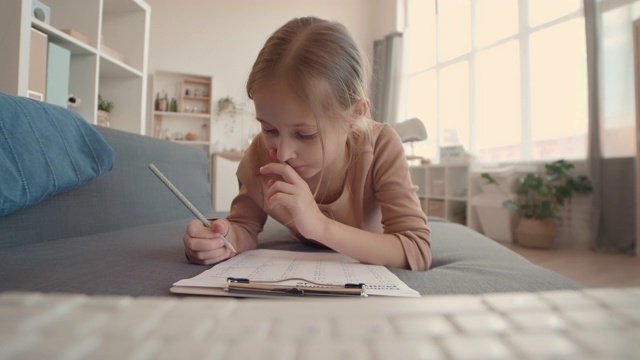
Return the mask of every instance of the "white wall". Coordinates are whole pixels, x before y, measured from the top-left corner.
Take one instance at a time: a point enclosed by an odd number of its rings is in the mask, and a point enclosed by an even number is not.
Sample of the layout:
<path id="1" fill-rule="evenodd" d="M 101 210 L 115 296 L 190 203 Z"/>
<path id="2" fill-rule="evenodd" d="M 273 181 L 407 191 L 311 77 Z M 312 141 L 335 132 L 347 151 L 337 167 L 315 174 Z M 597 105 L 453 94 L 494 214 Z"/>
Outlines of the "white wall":
<path id="1" fill-rule="evenodd" d="M 229 95 L 239 102 L 247 101 L 244 88 L 249 71 L 260 49 L 270 34 L 292 18 L 310 15 L 341 22 L 348 28 L 358 44 L 370 60 L 374 40 L 396 29 L 396 5 L 399 0 L 183 0 L 146 0 L 151 7 L 151 17 L 149 59 L 149 70 L 151 74 L 156 70 L 165 70 L 214 75 L 214 99 Z"/>

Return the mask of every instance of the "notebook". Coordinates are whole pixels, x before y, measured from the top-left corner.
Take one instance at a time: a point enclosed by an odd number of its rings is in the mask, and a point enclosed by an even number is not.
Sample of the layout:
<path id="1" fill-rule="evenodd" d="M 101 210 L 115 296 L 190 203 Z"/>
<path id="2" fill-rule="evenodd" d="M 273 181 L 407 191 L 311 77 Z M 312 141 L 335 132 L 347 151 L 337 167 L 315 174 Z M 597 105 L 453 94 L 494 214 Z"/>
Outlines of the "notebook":
<path id="1" fill-rule="evenodd" d="M 174 293 L 185 294 L 249 297 L 276 296 L 339 296 L 343 295 L 372 296 L 419 297 L 419 293 L 404 283 L 384 266 L 363 264 L 352 258 L 342 254 L 331 252 L 301 252 L 261 249 L 244 252 L 212 267 L 197 276 L 175 282 L 170 290 Z"/>

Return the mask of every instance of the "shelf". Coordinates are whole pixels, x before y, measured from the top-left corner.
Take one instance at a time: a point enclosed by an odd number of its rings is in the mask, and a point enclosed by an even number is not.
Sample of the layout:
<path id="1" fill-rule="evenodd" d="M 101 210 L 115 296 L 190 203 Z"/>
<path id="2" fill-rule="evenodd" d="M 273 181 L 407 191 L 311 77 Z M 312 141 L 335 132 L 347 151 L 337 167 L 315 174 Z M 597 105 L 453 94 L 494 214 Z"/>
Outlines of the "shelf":
<path id="1" fill-rule="evenodd" d="M 97 124 L 97 107 L 99 95 L 116 105 L 110 116 L 110 126 L 114 129 L 142 134 L 146 131 L 148 45 L 149 41 L 150 7 L 142 0 L 50 0 L 42 1 L 50 8 L 50 17 L 44 21 L 37 19 L 31 15 L 32 0 L 0 1 L 0 20 L 6 40 L 0 56 L 0 63 L 7 66 L 0 67 L 0 91 L 20 96 L 29 96 L 31 86 L 36 86 L 44 101 L 66 107 L 66 94 L 71 93 L 82 100 L 78 107 L 72 109 L 91 124 Z M 31 41 L 33 30 L 47 38 L 33 51 Z M 56 49 L 66 59 L 61 62 L 52 61 L 47 54 L 49 47 Z M 56 77 L 55 90 L 40 89 L 43 81 L 47 84 L 50 77 Z M 121 54 L 123 60 L 110 55 L 109 49 Z M 61 66 L 50 73 L 46 72 L 51 64 Z M 31 65 L 38 65 L 31 74 Z M 104 41 L 110 49 L 104 47 Z"/>
<path id="2" fill-rule="evenodd" d="M 413 183 L 418 186 L 418 194 L 421 199 L 426 199 L 426 203 L 422 205 L 427 215 L 441 217 L 453 222 L 465 224 L 467 216 L 469 204 L 468 197 L 469 168 L 467 164 L 461 163 L 451 164 L 421 165 L 410 166 L 410 173 Z"/>
<path id="3" fill-rule="evenodd" d="M 181 144 L 193 145 L 202 146 L 209 146 L 210 144 L 210 142 L 206 141 L 200 141 L 182 140 L 170 140 L 170 141 Z"/>
<path id="4" fill-rule="evenodd" d="M 153 136 L 159 138 L 176 138 L 181 139 L 186 134 L 196 134 L 200 140 L 196 141 L 181 140 L 173 142 L 184 144 L 203 146 L 209 155 L 212 151 L 212 116 L 210 112 L 212 108 L 211 100 L 213 77 L 208 75 L 200 75 L 162 70 L 158 70 L 153 74 L 150 93 L 150 119 L 149 123 L 152 128 L 148 132 Z M 206 94 L 206 96 L 186 96 L 186 89 L 190 91 L 197 90 L 198 94 Z M 177 111 L 168 111 L 174 99 L 176 101 Z M 180 111 L 188 108 L 201 110 L 196 112 L 186 111 Z M 204 108 L 209 112 L 201 112 Z"/>
<path id="5" fill-rule="evenodd" d="M 186 100 L 203 101 L 209 101 L 210 99 L 210 97 L 196 96 L 190 96 L 186 95 L 182 97 L 184 98 L 182 99 Z"/>
<path id="6" fill-rule="evenodd" d="M 155 111 L 154 110 L 154 115 L 158 116 L 167 117 L 193 118 L 202 119 L 209 119 L 211 115 L 212 114 L 206 113 L 197 113 L 177 112 Z"/>
<path id="7" fill-rule="evenodd" d="M 192 84 L 209 85 L 210 85 L 210 81 L 205 79 L 189 78 L 183 80 L 184 83 Z"/>
<path id="8" fill-rule="evenodd" d="M 32 18 L 32 27 L 44 33 L 48 36 L 48 40 L 69 50 L 72 55 L 93 55 L 97 54 L 97 49 L 91 46 L 48 24 L 34 18 Z"/>
<path id="9" fill-rule="evenodd" d="M 105 54 L 101 54 L 100 56 L 103 61 L 100 62 L 100 76 L 112 77 L 116 78 L 119 77 L 123 78 L 136 77 L 143 77 L 143 74 L 141 72 L 126 64 Z"/>
<path id="10" fill-rule="evenodd" d="M 141 12 L 146 11 L 146 4 L 143 2 L 138 0 L 126 1 L 121 1 L 104 1 L 103 6 L 103 12 L 108 14 L 115 13 L 124 13 Z"/>

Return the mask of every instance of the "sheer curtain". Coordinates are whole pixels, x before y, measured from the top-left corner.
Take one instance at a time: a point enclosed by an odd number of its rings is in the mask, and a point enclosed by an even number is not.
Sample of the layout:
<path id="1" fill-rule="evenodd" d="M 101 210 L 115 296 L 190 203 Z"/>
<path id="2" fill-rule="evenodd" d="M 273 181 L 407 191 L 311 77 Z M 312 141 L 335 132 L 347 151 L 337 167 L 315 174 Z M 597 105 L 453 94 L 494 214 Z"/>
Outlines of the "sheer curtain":
<path id="1" fill-rule="evenodd" d="M 402 51 L 403 35 L 397 32 L 386 35 L 383 39 L 374 41 L 374 57 L 371 101 L 372 103 L 372 115 L 374 119 L 380 122 L 391 123 L 395 123 L 399 121 L 398 116 L 401 89 L 402 71 Z"/>

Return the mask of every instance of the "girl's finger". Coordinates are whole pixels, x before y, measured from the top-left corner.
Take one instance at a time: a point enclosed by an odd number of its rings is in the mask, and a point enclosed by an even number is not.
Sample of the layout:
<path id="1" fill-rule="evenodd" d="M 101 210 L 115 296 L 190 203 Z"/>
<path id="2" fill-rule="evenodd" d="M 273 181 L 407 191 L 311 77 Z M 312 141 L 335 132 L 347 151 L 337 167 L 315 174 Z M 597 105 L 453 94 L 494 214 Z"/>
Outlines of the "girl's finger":
<path id="1" fill-rule="evenodd" d="M 199 220 L 193 220 L 188 223 L 187 227 L 186 232 L 190 237 L 195 238 L 212 238 L 217 236 Z"/>
<path id="2" fill-rule="evenodd" d="M 284 181 L 291 183 L 296 183 L 300 181 L 303 181 L 299 175 L 295 171 L 292 167 L 285 163 L 269 163 L 260 168 L 260 173 L 264 175 L 270 174 L 274 175 L 278 175 L 282 177 Z"/>
<path id="3" fill-rule="evenodd" d="M 212 239 L 193 238 L 189 238 L 185 237 L 184 239 L 185 247 L 195 252 L 200 251 L 214 251 L 224 247 L 224 243 L 223 239 L 219 237 Z"/>

